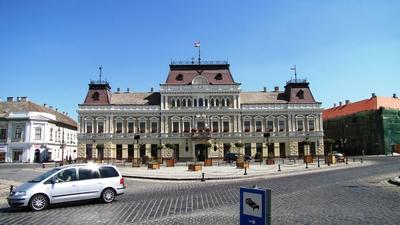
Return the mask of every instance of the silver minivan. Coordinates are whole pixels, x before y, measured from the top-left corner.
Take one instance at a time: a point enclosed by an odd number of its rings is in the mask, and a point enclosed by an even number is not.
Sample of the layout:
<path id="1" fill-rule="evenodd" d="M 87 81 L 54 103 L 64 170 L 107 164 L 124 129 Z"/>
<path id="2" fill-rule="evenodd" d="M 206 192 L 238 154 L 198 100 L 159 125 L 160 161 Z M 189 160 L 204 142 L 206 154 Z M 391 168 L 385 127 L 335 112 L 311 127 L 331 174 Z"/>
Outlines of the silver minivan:
<path id="1" fill-rule="evenodd" d="M 123 194 L 125 189 L 125 182 L 117 168 L 111 165 L 83 164 L 75 164 L 54 168 L 30 181 L 19 186 L 11 191 L 7 199 L 10 206 L 15 207 L 29 206 L 32 210 L 37 211 L 43 210 L 50 204 L 57 203 L 90 199 L 100 199 L 106 203 L 111 203 L 117 195 Z"/>

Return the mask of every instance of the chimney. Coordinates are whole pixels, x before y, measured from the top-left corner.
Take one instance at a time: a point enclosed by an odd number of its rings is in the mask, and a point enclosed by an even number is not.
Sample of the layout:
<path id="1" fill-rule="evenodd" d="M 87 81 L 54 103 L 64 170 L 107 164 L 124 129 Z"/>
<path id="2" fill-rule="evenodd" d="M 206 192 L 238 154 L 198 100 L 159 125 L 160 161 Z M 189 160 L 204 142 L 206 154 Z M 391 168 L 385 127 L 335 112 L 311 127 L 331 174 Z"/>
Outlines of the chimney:
<path id="1" fill-rule="evenodd" d="M 130 91 L 130 89 L 128 87 L 126 92 L 129 93 Z"/>
<path id="2" fill-rule="evenodd" d="M 53 106 L 49 106 L 50 109 L 53 109 Z"/>
<path id="3" fill-rule="evenodd" d="M 342 106 L 342 102 L 340 100 L 339 105 L 340 106 Z"/>
<path id="4" fill-rule="evenodd" d="M 13 97 L 7 97 L 7 102 L 13 102 Z"/>
<path id="5" fill-rule="evenodd" d="M 267 92 L 267 87 L 264 87 L 263 90 L 263 92 Z"/>
<path id="6" fill-rule="evenodd" d="M 338 106 L 337 105 L 335 102 L 333 105 L 334 108 Z"/>
<path id="7" fill-rule="evenodd" d="M 45 107 L 49 106 L 45 103 L 42 105 Z"/>
<path id="8" fill-rule="evenodd" d="M 154 89 L 155 88 L 151 87 L 150 92 L 153 93 Z"/>
<path id="9" fill-rule="evenodd" d="M 17 102 L 20 102 L 20 97 L 17 97 Z"/>
<path id="10" fill-rule="evenodd" d="M 23 97 L 21 97 L 21 101 L 24 102 L 26 102 L 28 98 L 25 96 Z"/>
<path id="11" fill-rule="evenodd" d="M 397 99 L 397 97 L 396 93 L 393 93 L 393 98 Z"/>
<path id="12" fill-rule="evenodd" d="M 65 115 L 68 116 L 68 112 L 65 112 Z"/>
<path id="13" fill-rule="evenodd" d="M 373 93 L 371 94 L 372 98 L 376 97 L 376 95 L 377 94 Z"/>
<path id="14" fill-rule="evenodd" d="M 58 108 L 54 108 L 56 109 L 54 110 L 58 112 Z"/>
<path id="15" fill-rule="evenodd" d="M 350 100 L 345 100 L 345 104 L 347 105 L 350 104 Z"/>
<path id="16" fill-rule="evenodd" d="M 275 86 L 274 89 L 275 92 L 279 92 L 279 86 Z"/>
<path id="17" fill-rule="evenodd" d="M 117 93 L 121 92 L 120 91 L 120 88 L 117 88 Z"/>

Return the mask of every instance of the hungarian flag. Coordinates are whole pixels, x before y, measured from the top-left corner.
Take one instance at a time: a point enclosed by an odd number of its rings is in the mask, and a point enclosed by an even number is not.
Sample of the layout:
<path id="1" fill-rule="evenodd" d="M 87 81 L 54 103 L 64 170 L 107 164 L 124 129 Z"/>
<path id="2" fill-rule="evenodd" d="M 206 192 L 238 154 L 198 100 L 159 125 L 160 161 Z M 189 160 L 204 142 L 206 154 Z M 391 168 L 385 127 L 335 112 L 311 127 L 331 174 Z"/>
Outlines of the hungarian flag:
<path id="1" fill-rule="evenodd" d="M 194 47 L 200 47 L 200 41 L 196 41 L 198 42 L 194 42 Z"/>

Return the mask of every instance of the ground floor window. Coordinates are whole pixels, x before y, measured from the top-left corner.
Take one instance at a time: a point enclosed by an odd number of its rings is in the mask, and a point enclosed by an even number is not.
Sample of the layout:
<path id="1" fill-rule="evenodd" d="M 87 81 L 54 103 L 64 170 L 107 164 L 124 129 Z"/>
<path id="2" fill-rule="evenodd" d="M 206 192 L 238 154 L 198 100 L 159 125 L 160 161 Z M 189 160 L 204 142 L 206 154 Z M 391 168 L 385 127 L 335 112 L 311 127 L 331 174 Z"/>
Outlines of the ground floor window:
<path id="1" fill-rule="evenodd" d="M 97 159 L 100 160 L 104 160 L 104 145 L 100 144 L 96 146 L 97 150 Z"/>
<path id="2" fill-rule="evenodd" d="M 128 161 L 131 161 L 133 159 L 134 155 L 134 145 L 133 144 L 129 144 L 128 147 Z"/>
<path id="3" fill-rule="evenodd" d="M 269 158 L 273 158 L 275 156 L 274 151 L 274 145 L 275 144 L 271 143 L 267 145 L 268 147 L 267 146 L 268 150 L 268 156 Z"/>
<path id="4" fill-rule="evenodd" d="M 141 144 L 140 147 L 140 156 L 142 159 L 145 155 L 146 157 L 146 148 L 145 144 Z"/>
<path id="5" fill-rule="evenodd" d="M 286 154 L 285 150 L 286 148 L 285 143 L 279 143 L 280 158 L 286 158 Z"/>
<path id="6" fill-rule="evenodd" d="M 157 155 L 158 149 L 157 148 L 157 144 L 152 144 L 151 147 L 151 155 L 152 159 L 157 159 L 158 158 Z"/>

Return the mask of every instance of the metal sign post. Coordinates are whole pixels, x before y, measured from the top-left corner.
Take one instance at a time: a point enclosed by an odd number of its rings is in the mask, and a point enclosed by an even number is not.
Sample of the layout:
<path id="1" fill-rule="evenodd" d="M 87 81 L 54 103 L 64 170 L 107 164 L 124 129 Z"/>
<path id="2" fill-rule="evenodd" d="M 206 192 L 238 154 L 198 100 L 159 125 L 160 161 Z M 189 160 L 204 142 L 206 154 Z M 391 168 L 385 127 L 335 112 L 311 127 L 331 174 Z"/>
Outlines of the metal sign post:
<path id="1" fill-rule="evenodd" d="M 271 225 L 271 190 L 269 189 L 258 188 L 240 187 L 240 225 Z"/>

